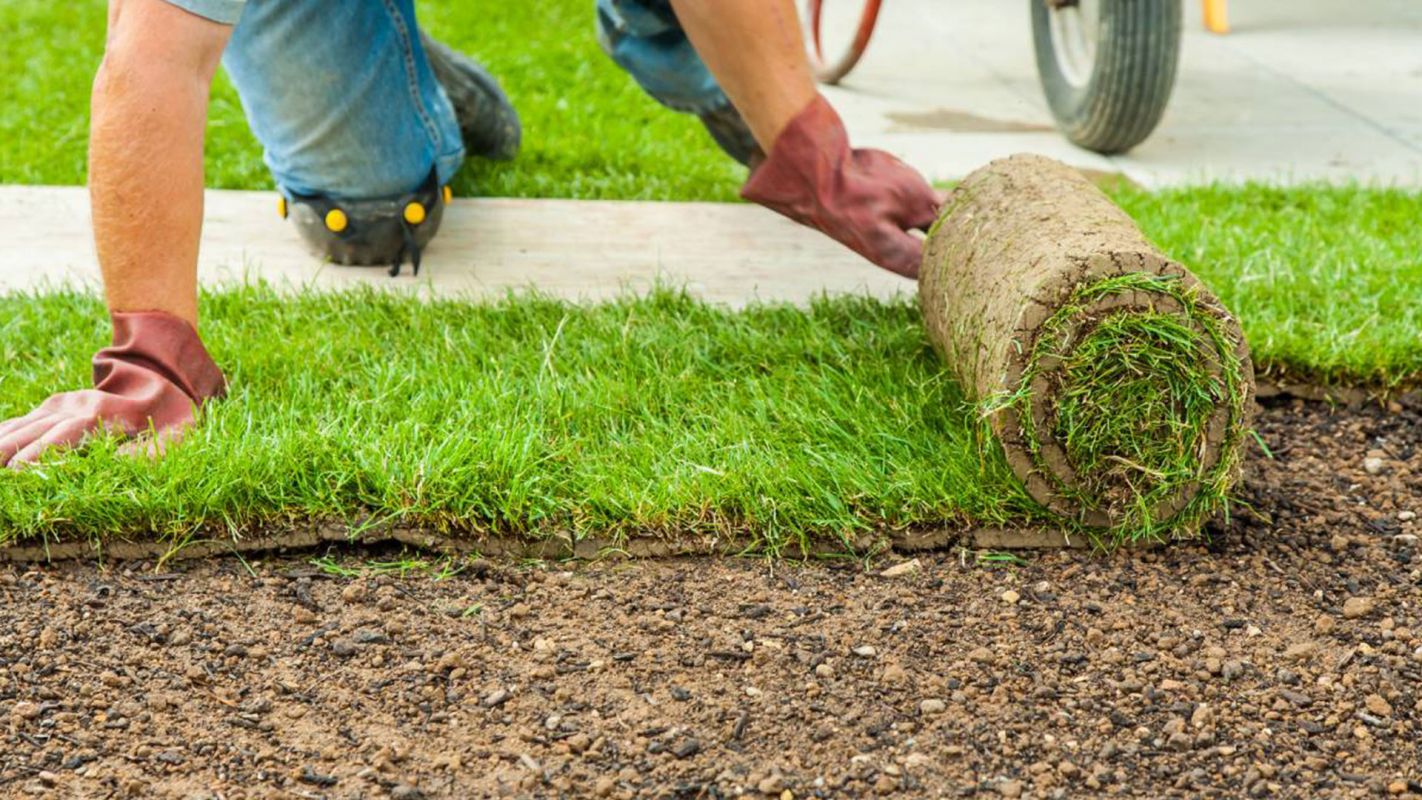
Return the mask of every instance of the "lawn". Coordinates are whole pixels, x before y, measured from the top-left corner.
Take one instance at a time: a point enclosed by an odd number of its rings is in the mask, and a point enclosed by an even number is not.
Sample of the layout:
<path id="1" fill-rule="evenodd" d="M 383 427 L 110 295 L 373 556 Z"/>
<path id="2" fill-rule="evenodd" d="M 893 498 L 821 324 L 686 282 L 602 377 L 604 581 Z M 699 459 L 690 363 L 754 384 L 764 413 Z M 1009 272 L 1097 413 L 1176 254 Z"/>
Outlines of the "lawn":
<path id="1" fill-rule="evenodd" d="M 670 288 L 652 297 L 579 308 L 528 297 L 479 306 L 366 293 L 279 299 L 261 286 L 206 297 L 204 334 L 232 380 L 233 393 L 184 444 L 158 463 L 121 458 L 107 441 L 0 481 L 0 542 L 43 536 L 155 535 L 178 540 L 201 528 L 239 530 L 314 519 L 395 521 L 434 529 L 519 534 L 736 532 L 769 551 L 884 528 L 1030 521 L 1035 517 L 992 451 L 974 439 L 972 414 L 931 353 L 912 305 L 835 298 L 806 311 L 768 305 L 735 312 L 698 303 Z M 1120 188 L 1114 195 L 1157 244 L 1193 268 L 1241 318 L 1261 372 L 1330 383 L 1396 388 L 1422 377 L 1422 194 L 1365 187 L 1209 187 L 1153 192 Z M 461 194 L 697 200 L 733 200 L 743 170 L 717 152 L 694 120 L 662 110 L 601 54 L 593 38 L 591 0 L 553 0 L 488 9 L 460 3 L 421 4 L 427 25 L 449 43 L 480 55 L 502 78 L 525 118 L 525 151 L 513 164 L 468 166 L 454 184 Z M 103 42 L 103 3 L 12 0 L 0 6 L 0 68 L 7 77 L 0 101 L 0 183 L 82 183 L 88 83 Z M 95 298 L 55 293 L 5 297 L 0 327 L 0 419 L 24 412 L 50 392 L 86 383 L 88 356 L 106 337 L 102 309 Z M 208 139 L 209 183 L 225 188 L 266 188 L 270 183 L 230 86 L 218 82 Z"/>

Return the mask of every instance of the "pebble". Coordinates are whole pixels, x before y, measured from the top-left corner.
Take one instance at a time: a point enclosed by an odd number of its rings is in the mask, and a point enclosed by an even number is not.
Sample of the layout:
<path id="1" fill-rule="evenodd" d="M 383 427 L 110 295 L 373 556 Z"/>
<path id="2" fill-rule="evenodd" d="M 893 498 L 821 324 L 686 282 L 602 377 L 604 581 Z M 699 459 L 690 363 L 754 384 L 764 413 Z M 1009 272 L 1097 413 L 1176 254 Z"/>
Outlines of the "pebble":
<path id="1" fill-rule="evenodd" d="M 994 651 L 986 647 L 979 647 L 969 653 L 968 658 L 974 662 L 983 663 L 990 663 L 995 660 L 995 656 Z"/>
<path id="2" fill-rule="evenodd" d="M 599 797 L 606 797 L 612 794 L 616 787 L 616 781 L 614 777 L 605 775 L 599 778 L 594 785 L 594 794 Z"/>
<path id="3" fill-rule="evenodd" d="M 1414 520 L 1416 517 L 1416 513 L 1410 510 L 1398 511 L 1397 518 L 1399 521 L 1406 522 Z"/>
<path id="4" fill-rule="evenodd" d="M 935 715 L 941 713 L 946 710 L 947 705 L 943 700 L 935 698 L 924 699 L 920 704 L 920 712 L 926 715 Z"/>
<path id="5" fill-rule="evenodd" d="M 1364 705 L 1371 712 L 1382 717 L 1391 717 L 1393 713 L 1393 706 L 1384 698 L 1378 694 L 1370 694 L 1365 698 Z"/>
<path id="6" fill-rule="evenodd" d="M 26 701 L 19 701 L 11 708 L 11 715 L 19 719 L 30 720 L 37 718 L 40 714 L 40 709 L 38 705 L 32 702 Z"/>
<path id="7" fill-rule="evenodd" d="M 331 649 L 334 654 L 341 657 L 349 657 L 354 655 L 357 651 L 357 646 L 353 640 L 345 638 L 339 638 L 331 641 Z"/>
<path id="8" fill-rule="evenodd" d="M 1383 459 L 1375 456 L 1369 456 L 1363 460 L 1363 469 L 1370 475 L 1379 475 L 1384 471 L 1386 466 Z"/>
<path id="9" fill-rule="evenodd" d="M 1388 792 L 1393 795 L 1401 795 L 1407 792 L 1409 787 L 1407 781 L 1399 779 L 1400 780 L 1395 780 L 1388 784 L 1387 789 Z"/>
<path id="10" fill-rule="evenodd" d="M 1009 589 L 1003 592 L 1000 596 L 1003 602 L 1012 605 L 1014 605 L 1018 603 L 1020 599 L 1020 594 L 1014 590 Z"/>
<path id="11" fill-rule="evenodd" d="M 877 655 L 877 649 L 870 645 L 863 645 L 853 648 L 852 653 L 857 656 L 865 658 L 871 658 Z"/>
<path id="12" fill-rule="evenodd" d="M 391 796 L 392 800 L 423 800 L 424 794 L 416 787 L 407 783 L 400 783 L 391 789 Z"/>
<path id="13" fill-rule="evenodd" d="M 1356 596 L 1347 598 L 1343 606 L 1343 615 L 1345 619 L 1357 619 L 1365 616 L 1372 612 L 1374 606 L 1373 599 L 1366 597 Z"/>
<path id="14" fill-rule="evenodd" d="M 921 562 L 916 558 L 893 565 L 883 570 L 879 573 L 881 577 L 890 578 L 895 578 L 904 576 L 918 571 L 921 567 Z"/>
<path id="15" fill-rule="evenodd" d="M 1315 632 L 1322 635 L 1332 632 L 1336 625 L 1336 621 L 1331 615 L 1323 614 L 1318 617 L 1314 622 L 1314 628 Z"/>
<path id="16" fill-rule="evenodd" d="M 485 696 L 481 702 L 484 707 L 490 708 L 494 708 L 502 705 L 511 698 L 512 693 L 505 688 L 500 688 L 494 690 Z"/>
<path id="17" fill-rule="evenodd" d="M 816 676 L 825 679 L 832 678 L 835 674 L 832 666 L 827 663 L 821 663 L 815 667 L 814 672 Z"/>
<path id="18" fill-rule="evenodd" d="M 1021 796 L 1023 789 L 1023 782 L 1019 780 L 1009 780 L 1000 782 L 996 785 L 995 789 L 1001 796 L 1009 798 L 1017 798 Z"/>

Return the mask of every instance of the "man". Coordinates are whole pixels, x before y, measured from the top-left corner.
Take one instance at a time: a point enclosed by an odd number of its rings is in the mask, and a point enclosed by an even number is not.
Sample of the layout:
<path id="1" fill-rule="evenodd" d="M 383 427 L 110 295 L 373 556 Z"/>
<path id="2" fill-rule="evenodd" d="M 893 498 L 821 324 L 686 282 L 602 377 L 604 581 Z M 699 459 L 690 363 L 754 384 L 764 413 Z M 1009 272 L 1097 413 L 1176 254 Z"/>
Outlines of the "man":
<path id="1" fill-rule="evenodd" d="M 196 264 L 202 215 L 203 140 L 210 83 L 221 60 L 229 71 L 282 195 L 282 205 L 311 246 L 343 263 L 418 263 L 420 250 L 437 229 L 447 183 L 468 151 L 488 157 L 510 158 L 520 144 L 518 120 L 499 87 L 478 65 L 419 35 L 412 0 L 111 0 L 106 51 L 93 87 L 89 177 L 96 243 L 113 329 L 113 344 L 94 355 L 94 388 L 54 395 L 29 414 L 0 424 L 0 464 L 19 466 L 104 428 L 135 437 L 154 435 L 153 449 L 193 424 L 203 404 L 225 393 L 225 379 L 199 339 Z M 885 152 L 850 149 L 841 120 L 814 88 L 792 0 L 596 0 L 600 42 L 663 105 L 698 115 L 723 150 L 752 168 L 742 196 L 828 234 L 882 267 L 912 278 L 916 274 L 921 244 L 909 231 L 928 227 L 937 215 L 938 197 L 917 173 Z"/>

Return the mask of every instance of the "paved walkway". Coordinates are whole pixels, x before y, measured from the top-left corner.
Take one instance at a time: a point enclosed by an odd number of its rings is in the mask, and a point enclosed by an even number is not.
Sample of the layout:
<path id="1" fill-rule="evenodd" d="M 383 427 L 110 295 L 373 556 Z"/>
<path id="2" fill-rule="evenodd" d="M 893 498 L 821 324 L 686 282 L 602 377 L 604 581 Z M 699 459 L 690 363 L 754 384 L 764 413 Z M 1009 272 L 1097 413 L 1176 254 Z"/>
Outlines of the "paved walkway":
<path id="1" fill-rule="evenodd" d="M 358 268 L 323 264 L 303 249 L 293 228 L 276 215 L 274 192 L 208 191 L 199 273 L 204 285 L 260 279 L 284 288 L 338 288 L 362 283 L 386 290 L 432 290 L 442 296 L 489 298 L 532 287 L 545 294 L 572 300 L 594 300 L 659 284 L 684 288 L 703 298 L 736 306 L 759 299 L 805 303 L 818 293 L 852 293 L 886 297 L 913 290 L 914 283 L 879 270 L 831 240 L 752 205 L 504 199 L 456 199 L 417 279 L 406 266 L 400 279 L 389 278 L 384 267 Z M 99 275 L 93 248 L 87 192 L 83 188 L 0 186 L 0 278 L 0 292 L 64 284 L 98 286 Z"/>
<path id="2" fill-rule="evenodd" d="M 1023 0 L 884 0 L 882 16 L 864 60 L 841 88 L 829 90 L 859 143 L 888 148 L 939 180 L 957 178 L 989 159 L 1021 151 L 1039 152 L 1091 169 L 1120 172 L 1147 187 L 1221 179 L 1367 181 L 1422 187 L 1422 1 L 1405 0 L 1230 0 L 1231 33 L 1221 37 L 1202 30 L 1200 0 L 1185 0 L 1185 38 L 1177 86 L 1163 122 L 1154 135 L 1129 155 L 1107 158 L 1071 146 L 1055 132 L 1037 79 L 1027 2 Z M 826 6 L 857 6 L 861 0 L 831 0 Z"/>

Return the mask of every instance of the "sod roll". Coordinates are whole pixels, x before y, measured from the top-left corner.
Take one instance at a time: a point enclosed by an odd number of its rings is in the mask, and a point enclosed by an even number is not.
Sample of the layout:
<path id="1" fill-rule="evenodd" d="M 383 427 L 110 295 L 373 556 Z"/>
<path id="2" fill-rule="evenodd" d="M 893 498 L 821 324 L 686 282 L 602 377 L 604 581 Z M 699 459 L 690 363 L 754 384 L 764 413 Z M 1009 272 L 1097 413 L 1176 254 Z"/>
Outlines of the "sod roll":
<path id="1" fill-rule="evenodd" d="M 1203 521 L 1224 506 L 1238 475 L 1254 389 L 1253 369 L 1238 322 L 1189 271 L 1151 246 L 1130 218 L 1076 170 L 1046 157 L 1019 155 L 993 162 L 971 174 L 953 191 L 927 241 L 920 279 L 920 302 L 928 335 L 982 417 L 989 440 L 995 441 L 1028 495 L 1056 520 L 1112 543 L 1142 539 L 1182 538 L 1198 531 Z"/>

